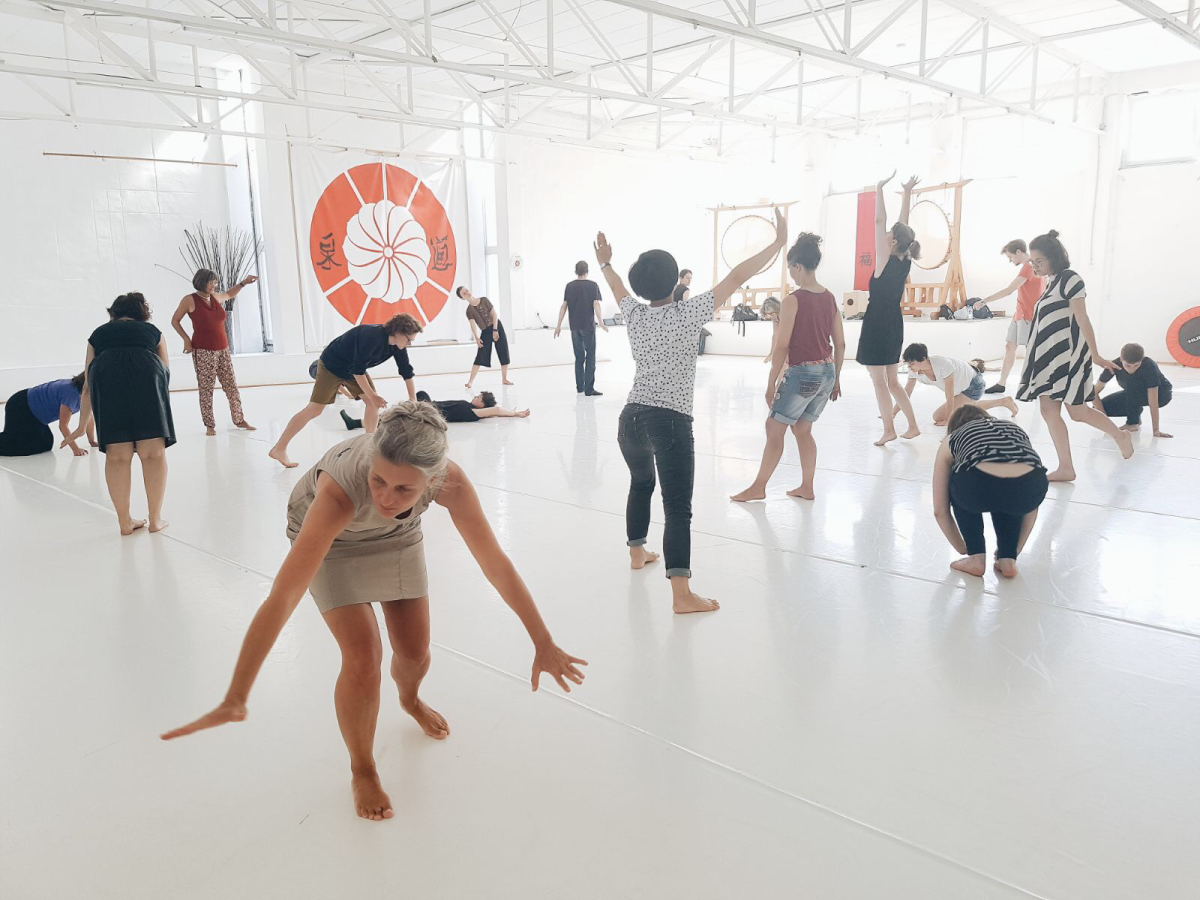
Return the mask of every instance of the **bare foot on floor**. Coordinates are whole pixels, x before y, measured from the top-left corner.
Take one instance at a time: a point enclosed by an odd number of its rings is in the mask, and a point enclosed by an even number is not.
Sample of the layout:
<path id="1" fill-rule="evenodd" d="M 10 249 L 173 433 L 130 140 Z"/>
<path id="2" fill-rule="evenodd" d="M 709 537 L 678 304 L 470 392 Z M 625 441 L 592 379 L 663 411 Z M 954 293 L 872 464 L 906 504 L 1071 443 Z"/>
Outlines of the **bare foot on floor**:
<path id="1" fill-rule="evenodd" d="M 766 495 L 764 489 L 757 489 L 753 486 L 737 494 L 730 496 L 730 500 L 734 502 L 744 502 L 756 500 L 764 500 Z"/>
<path id="2" fill-rule="evenodd" d="M 298 464 L 290 460 L 286 453 L 281 452 L 274 448 L 267 454 L 273 459 L 279 462 L 286 468 L 292 468 L 297 467 Z"/>
<path id="3" fill-rule="evenodd" d="M 875 442 L 874 446 L 881 447 L 888 443 L 897 439 L 897 433 L 893 430 L 889 430 L 884 432 L 881 438 Z"/>
<path id="4" fill-rule="evenodd" d="M 513 386 L 514 382 L 505 380 L 507 381 L 502 382 L 503 385 L 508 386 Z"/>
<path id="5" fill-rule="evenodd" d="M 658 553 L 646 550 L 642 547 L 635 547 L 630 548 L 631 568 L 636 570 L 642 568 L 646 565 L 656 562 L 660 557 Z"/>
<path id="6" fill-rule="evenodd" d="M 1115 438 L 1122 455 L 1124 459 L 1130 459 L 1134 454 L 1134 448 L 1132 436 L 1128 431 L 1119 431 Z"/>
<path id="7" fill-rule="evenodd" d="M 377 772 L 372 772 L 352 775 L 352 788 L 356 810 L 359 817 L 376 821 L 392 818 L 394 814 L 390 799 L 382 787 Z"/>
<path id="8" fill-rule="evenodd" d="M 217 433 L 215 427 L 206 427 L 206 436 L 216 436 Z"/>
<path id="9" fill-rule="evenodd" d="M 905 439 L 913 439 L 921 434 L 919 428 L 914 426 L 900 436 Z"/>
<path id="10" fill-rule="evenodd" d="M 983 576 L 986 570 L 986 558 L 984 554 L 965 557 L 956 561 L 951 564 L 952 569 L 971 575 L 979 577 Z"/>
<path id="11" fill-rule="evenodd" d="M 446 719 L 418 698 L 414 704 L 406 704 L 401 701 L 402 708 L 415 719 L 427 735 L 438 740 L 444 740 L 450 732 Z"/>
<path id="12" fill-rule="evenodd" d="M 146 521 L 141 519 L 132 519 L 128 523 L 120 525 L 120 531 L 123 536 L 128 536 L 134 533 L 135 531 L 146 527 Z"/>
<path id="13" fill-rule="evenodd" d="M 1140 425 L 1135 425 L 1128 424 L 1120 426 L 1120 431 L 1125 431 L 1131 433 L 1135 433 L 1140 431 Z"/>
<path id="14" fill-rule="evenodd" d="M 1019 409 L 1015 401 L 1011 398 L 1006 398 L 1005 407 L 1009 410 L 1011 415 L 1014 417 L 1019 413 Z"/>
<path id="15" fill-rule="evenodd" d="M 152 520 L 149 526 L 149 531 L 152 533 L 160 532 L 168 527 L 169 523 L 165 520 L 161 520 L 161 519 L 156 521 Z"/>
<path id="16" fill-rule="evenodd" d="M 1077 477 L 1073 468 L 1067 469 L 1060 468 L 1048 474 L 1047 479 L 1050 482 L 1073 482 Z"/>
<path id="17" fill-rule="evenodd" d="M 1011 559 L 997 559 L 994 564 L 994 568 L 997 573 L 1003 577 L 1008 578 L 1012 578 L 1016 576 L 1018 572 L 1015 560 Z"/>
<path id="18" fill-rule="evenodd" d="M 699 596 L 689 591 L 686 595 L 676 595 L 673 600 L 673 613 L 680 614 L 699 613 L 715 611 L 719 609 L 719 604 L 715 600 Z"/>
<path id="19" fill-rule="evenodd" d="M 815 500 L 815 494 L 812 486 L 801 485 L 801 486 L 791 491 L 787 492 L 787 496 L 800 499 L 809 500 Z"/>
<path id="20" fill-rule="evenodd" d="M 243 430 L 251 431 L 255 431 L 258 429 L 245 421 L 241 421 L 243 422 L 234 423 L 236 427 Z"/>

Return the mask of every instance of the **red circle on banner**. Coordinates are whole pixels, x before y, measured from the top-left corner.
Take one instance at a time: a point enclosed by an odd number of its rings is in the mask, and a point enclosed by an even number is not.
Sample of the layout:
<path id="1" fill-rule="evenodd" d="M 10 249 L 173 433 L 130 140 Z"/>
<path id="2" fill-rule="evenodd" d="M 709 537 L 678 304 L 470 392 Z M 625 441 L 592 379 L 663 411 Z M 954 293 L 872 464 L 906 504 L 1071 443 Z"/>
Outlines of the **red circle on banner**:
<path id="1" fill-rule="evenodd" d="M 457 261 L 455 238 L 445 210 L 430 188 L 407 170 L 387 163 L 371 163 L 353 167 L 332 179 L 315 205 L 310 226 L 310 258 L 314 273 L 327 302 L 351 324 L 380 324 L 397 314 L 408 313 L 427 326 L 443 309 L 454 281 Z"/>
<path id="2" fill-rule="evenodd" d="M 1169 327 L 1167 335 L 1167 346 L 1173 358 L 1181 364 L 1188 367 L 1200 368 L 1200 305 L 1187 310 L 1178 316 Z"/>

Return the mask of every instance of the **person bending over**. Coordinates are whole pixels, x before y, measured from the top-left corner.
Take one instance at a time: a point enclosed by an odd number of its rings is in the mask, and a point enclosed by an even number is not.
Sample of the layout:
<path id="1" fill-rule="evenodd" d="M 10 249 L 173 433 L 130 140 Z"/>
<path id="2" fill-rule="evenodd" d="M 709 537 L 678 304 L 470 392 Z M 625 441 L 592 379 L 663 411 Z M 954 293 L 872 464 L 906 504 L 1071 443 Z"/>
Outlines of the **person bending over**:
<path id="1" fill-rule="evenodd" d="M 487 391 L 482 392 L 469 401 L 463 400 L 433 401 L 425 391 L 417 391 L 417 400 L 432 403 L 449 423 L 470 423 L 489 418 L 503 418 L 507 417 L 528 418 L 531 410 L 511 410 L 497 406 L 494 395 Z M 352 418 L 343 410 L 340 414 L 349 431 L 363 427 L 362 420 Z"/>
<path id="2" fill-rule="evenodd" d="M 487 297 L 475 296 L 466 286 L 460 286 L 456 292 L 457 296 L 467 302 L 466 313 L 477 348 L 477 354 L 470 371 L 469 379 L 465 386 L 470 390 L 481 366 L 491 368 L 492 350 L 494 345 L 501 367 L 502 381 L 503 385 L 513 385 L 508 376 L 508 368 L 511 361 L 506 333 L 497 311 Z"/>
<path id="3" fill-rule="evenodd" d="M 380 412 L 388 403 L 376 390 L 367 370 L 390 359 L 394 361 L 404 381 L 410 400 L 415 400 L 414 373 L 407 352 L 413 338 L 423 330 L 415 318 L 405 313 L 393 317 L 383 325 L 357 325 L 331 342 L 324 350 L 317 364 L 314 387 L 307 406 L 291 418 L 269 456 L 288 468 L 297 467 L 287 454 L 290 441 L 311 421 L 320 415 L 325 407 L 333 403 L 340 390 L 365 403 L 364 423 L 368 433 L 375 431 Z"/>
<path id="4" fill-rule="evenodd" d="M 596 283 L 588 278 L 589 267 L 586 261 L 578 261 L 575 267 L 576 278 L 567 284 L 564 290 L 564 300 L 560 310 L 554 336 L 559 338 L 564 317 L 568 315 L 575 360 L 575 379 L 577 392 L 589 396 L 603 396 L 594 387 L 596 361 L 596 338 L 595 331 L 597 326 L 607 333 L 608 329 L 603 320 L 601 308 L 601 293 Z"/>
<path id="5" fill-rule="evenodd" d="M 1004 288 L 983 299 L 978 305 L 987 305 L 1017 291 L 1017 306 L 1006 335 L 1005 353 L 1000 376 L 997 383 L 986 389 L 985 393 L 991 394 L 1004 393 L 1008 376 L 1014 366 L 1018 344 L 1023 347 L 1028 343 L 1035 307 L 1045 288 L 1045 279 L 1034 274 L 1025 240 L 1015 239 L 1004 246 L 1002 252 L 1012 265 L 1019 267 L 1018 275 Z"/>
<path id="6" fill-rule="evenodd" d="M 613 249 L 602 232 L 597 235 L 595 250 L 607 283 L 623 312 L 635 364 L 634 382 L 619 421 L 618 443 L 631 475 L 626 512 L 627 544 L 633 569 L 640 569 L 659 558 L 645 549 L 651 514 L 651 502 L 657 479 L 661 484 L 665 519 L 664 548 L 675 613 L 695 613 L 717 610 L 717 602 L 694 594 L 690 587 L 691 536 L 690 531 L 695 462 L 692 412 L 698 347 L 701 330 L 723 303 L 781 250 L 786 241 L 786 220 L 776 208 L 776 237 L 770 246 L 734 267 L 722 282 L 707 293 L 677 301 L 673 297 L 679 274 L 675 259 L 665 250 L 644 251 L 629 271 L 630 287 L 649 303 L 636 301 L 611 264 Z"/>
<path id="7" fill-rule="evenodd" d="M 380 669 L 384 658 L 374 604 L 379 603 L 391 651 L 390 670 L 401 706 L 427 735 L 440 741 L 451 734 L 446 719 L 425 703 L 418 692 L 431 664 L 428 583 L 421 519 L 433 503 L 445 510 L 489 583 L 520 620 L 534 646 L 531 683 L 536 692 L 542 672 L 554 678 L 564 691 L 583 682 L 583 661 L 564 652 L 554 642 L 525 583 L 498 542 L 468 475 L 448 457 L 447 423 L 431 404 L 409 401 L 395 405 L 382 415 L 376 433 L 356 436 L 336 445 L 296 483 L 287 505 L 287 533 L 292 545 L 265 599 L 249 625 L 226 695 L 216 708 L 192 722 L 161 735 L 165 741 L 247 718 L 249 693 L 271 649 L 306 592 L 310 592 L 341 652 L 341 669 L 334 692 L 337 719 L 350 759 L 354 805 L 358 816 L 376 821 L 393 817 L 393 806 L 379 779 L 373 748 L 380 703 Z"/>
<path id="8" fill-rule="evenodd" d="M 798 289 L 784 300 L 774 344 L 766 397 L 769 413 L 766 423 L 766 442 L 758 475 L 751 486 L 730 499 L 737 502 L 765 499 L 767 484 L 782 456 L 786 431 L 790 429 L 796 438 L 802 472 L 802 484 L 787 494 L 792 497 L 813 500 L 817 449 L 811 430 L 828 401 L 836 401 L 841 394 L 840 377 L 845 348 L 842 319 L 833 295 L 816 280 L 815 271 L 821 261 L 821 237 L 810 233 L 801 233 L 787 255 L 789 274 Z"/>
<path id="9" fill-rule="evenodd" d="M 911 374 L 904 390 L 910 397 L 917 382 L 941 388 L 945 394 L 945 402 L 933 412 L 934 425 L 945 425 L 952 414 L 960 405 L 971 404 L 985 409 L 1004 405 L 1014 417 L 1019 412 L 1015 401 L 1008 397 L 982 400 L 985 382 L 979 360 L 972 364 L 956 358 L 929 355 L 925 344 L 914 343 L 905 348 L 903 358 Z M 892 411 L 893 418 L 902 409 L 897 404 Z"/>
<path id="10" fill-rule="evenodd" d="M 78 445 L 73 437 L 70 422 L 72 415 L 80 411 L 82 389 L 87 376 L 82 372 L 73 378 L 51 381 L 13 394 L 6 403 L 4 428 L 0 435 L 0 456 L 16 457 L 34 455 L 51 451 L 54 446 L 54 438 L 49 426 L 56 421 L 63 439 L 60 448 L 69 446 L 75 456 L 86 456 L 88 451 Z M 91 446 L 97 446 L 92 422 L 86 428 Z"/>
<path id="11" fill-rule="evenodd" d="M 981 577 L 986 569 L 986 546 L 982 513 L 990 513 L 997 542 L 995 571 L 1007 579 L 1017 575 L 1016 561 L 1031 532 L 1048 489 L 1047 472 L 1024 430 L 1014 422 L 994 419 L 979 406 L 960 406 L 950 417 L 947 436 L 937 451 L 933 475 L 933 498 L 935 518 L 952 547 L 965 556 L 951 565 L 954 570 Z"/>
<path id="12" fill-rule="evenodd" d="M 1172 385 L 1155 361 L 1145 356 L 1143 346 L 1130 342 L 1122 348 L 1120 357 L 1113 361 L 1115 368 L 1101 372 L 1096 389 L 1094 406 L 1110 418 L 1124 417 L 1127 421 L 1120 429 L 1129 432 L 1139 432 L 1143 407 L 1149 406 L 1154 437 L 1169 438 L 1173 436 L 1160 430 L 1160 410 L 1171 402 L 1172 396 Z M 1102 398 L 1103 390 L 1114 377 L 1122 390 Z"/>

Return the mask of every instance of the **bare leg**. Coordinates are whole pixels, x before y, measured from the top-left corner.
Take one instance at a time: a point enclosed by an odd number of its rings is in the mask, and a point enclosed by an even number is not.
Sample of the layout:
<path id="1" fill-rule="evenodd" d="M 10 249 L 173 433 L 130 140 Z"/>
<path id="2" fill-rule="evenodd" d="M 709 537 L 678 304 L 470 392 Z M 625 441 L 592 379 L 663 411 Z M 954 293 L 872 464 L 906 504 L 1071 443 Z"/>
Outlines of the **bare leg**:
<path id="1" fill-rule="evenodd" d="M 880 366 L 865 366 L 871 379 L 881 417 L 884 423 L 884 429 L 883 434 L 879 440 L 875 442 L 875 446 L 881 446 L 897 438 L 893 420 L 891 395 L 887 382 L 887 374 L 886 367 Z"/>
<path id="2" fill-rule="evenodd" d="M 672 576 L 670 579 L 673 597 L 673 611 L 677 614 L 684 614 L 716 611 L 719 607 L 719 603 L 715 600 L 696 595 L 690 588 L 690 579 L 684 576 Z"/>
<path id="3" fill-rule="evenodd" d="M 908 423 L 908 430 L 900 436 L 907 439 L 915 438 L 921 433 L 916 423 L 914 411 L 909 397 L 900 384 L 898 377 L 898 365 L 894 364 L 886 367 L 886 379 L 888 389 L 903 413 Z"/>
<path id="4" fill-rule="evenodd" d="M 949 416 L 949 412 L 947 412 L 947 404 L 943 403 L 936 408 L 933 414 L 932 419 L 935 426 L 943 426 L 948 422 Z"/>
<path id="5" fill-rule="evenodd" d="M 161 511 L 167 482 L 167 462 L 165 454 L 165 443 L 162 438 L 136 442 L 136 450 L 141 462 L 144 483 L 148 502 L 149 528 L 150 532 L 158 532 L 164 529 L 168 523 L 162 519 Z"/>
<path id="6" fill-rule="evenodd" d="M 797 442 L 802 472 L 802 482 L 799 487 L 788 492 L 788 496 L 809 500 L 814 500 L 814 483 L 817 455 L 817 446 L 812 435 L 812 422 L 801 419 L 791 428 Z"/>
<path id="7" fill-rule="evenodd" d="M 464 386 L 468 388 L 471 388 L 480 368 L 478 365 L 472 365 L 468 381 Z"/>
<path id="8" fill-rule="evenodd" d="M 509 380 L 508 373 L 508 365 L 501 365 L 502 379 L 502 384 L 511 386 L 514 383 Z"/>
<path id="9" fill-rule="evenodd" d="M 1052 482 L 1069 482 L 1076 479 L 1069 439 L 1069 433 L 1061 413 L 1061 402 L 1043 397 L 1039 399 L 1040 411 L 1054 444 L 1058 460 L 1058 467 L 1046 477 Z"/>
<path id="10" fill-rule="evenodd" d="M 342 663 L 335 689 L 335 704 L 339 726 L 351 759 L 352 787 L 357 814 L 362 818 L 380 820 L 393 817 L 391 802 L 380 783 L 373 755 L 373 745 L 380 701 L 382 649 L 374 613 L 370 604 L 358 604 L 334 609 L 323 615 L 341 650 Z"/>
<path id="11" fill-rule="evenodd" d="M 131 466 L 135 446 L 129 442 L 108 444 L 105 457 L 105 476 L 109 494 L 118 518 L 121 534 L 127 536 L 146 525 L 145 520 L 133 520 L 130 514 Z"/>
<path id="12" fill-rule="evenodd" d="M 1017 346 L 1015 343 L 1006 341 L 1004 358 L 998 383 L 1002 385 L 1006 385 L 1007 379 L 1015 363 Z"/>
<path id="13" fill-rule="evenodd" d="M 974 405 L 986 410 L 1000 406 L 1004 406 L 1009 410 L 1011 415 L 1015 417 L 1019 410 L 1015 401 L 1010 397 L 1001 397 L 997 398 L 975 400 L 965 399 L 965 404 Z"/>
<path id="14" fill-rule="evenodd" d="M 309 402 L 305 407 L 291 418 L 277 442 L 268 454 L 287 468 L 297 467 L 297 463 L 290 460 L 287 452 L 290 442 L 309 422 L 318 417 L 325 408 L 323 404 Z"/>
<path id="15" fill-rule="evenodd" d="M 420 685 L 429 669 L 431 660 L 429 645 L 430 638 L 428 597 L 387 602 L 382 604 L 387 630 L 393 653 L 390 671 L 398 689 L 401 708 L 413 717 L 427 735 L 439 740 L 448 736 L 450 731 L 445 719 L 421 700 L 418 694 Z"/>
<path id="16" fill-rule="evenodd" d="M 1089 404 L 1069 405 L 1067 409 L 1068 414 L 1073 420 L 1087 424 L 1103 432 L 1113 438 L 1121 451 L 1123 458 L 1128 459 L 1134 454 L 1134 447 L 1130 433 L 1117 427 L 1113 421 Z"/>
<path id="17" fill-rule="evenodd" d="M 366 433 L 370 434 L 375 432 L 377 427 L 380 414 L 380 409 L 373 404 L 367 403 L 363 419 L 363 426 Z"/>
<path id="18" fill-rule="evenodd" d="M 766 440 L 759 471 L 752 485 L 740 493 L 731 496 L 731 501 L 740 502 L 765 499 L 765 487 L 778 465 L 784 450 L 784 437 L 788 426 L 770 417 L 765 422 Z"/>

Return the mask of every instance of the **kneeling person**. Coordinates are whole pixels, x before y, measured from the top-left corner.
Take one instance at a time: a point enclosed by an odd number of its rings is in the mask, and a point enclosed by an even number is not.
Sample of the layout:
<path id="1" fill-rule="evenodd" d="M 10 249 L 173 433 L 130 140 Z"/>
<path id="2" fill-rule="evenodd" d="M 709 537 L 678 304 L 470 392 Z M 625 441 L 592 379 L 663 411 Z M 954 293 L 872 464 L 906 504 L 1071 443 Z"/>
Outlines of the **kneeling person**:
<path id="1" fill-rule="evenodd" d="M 952 357 L 930 356 L 926 344 L 912 343 L 904 350 L 903 359 L 908 366 L 910 375 L 905 391 L 911 397 L 917 381 L 944 389 L 946 401 L 933 412 L 934 425 L 945 425 L 956 409 L 964 405 L 974 405 L 984 409 L 1005 405 L 1014 417 L 1019 409 L 1010 397 L 982 400 L 986 384 L 979 362 L 974 364 Z M 893 418 L 901 409 L 897 404 L 892 411 Z"/>

